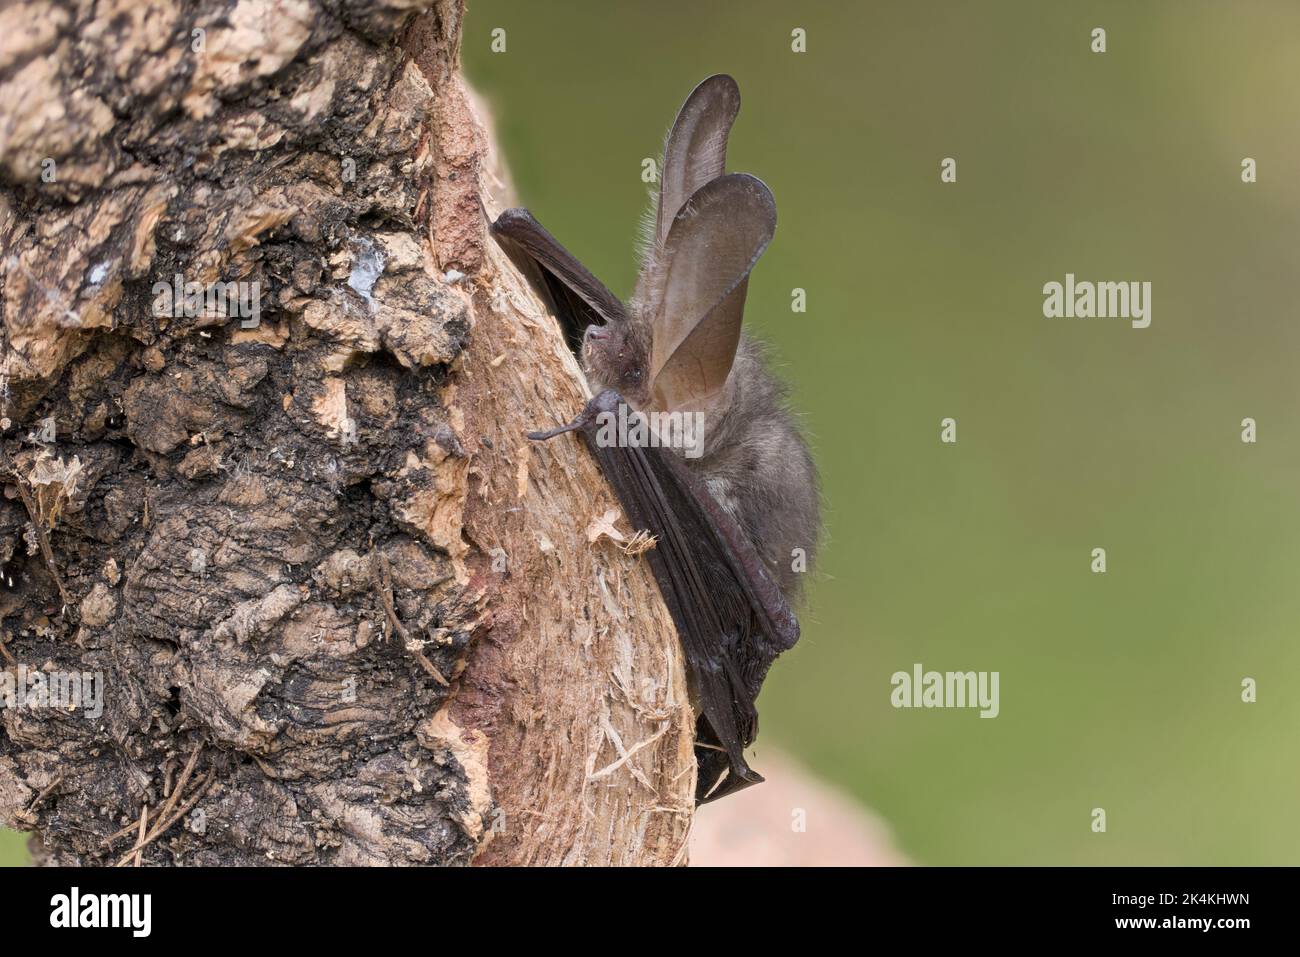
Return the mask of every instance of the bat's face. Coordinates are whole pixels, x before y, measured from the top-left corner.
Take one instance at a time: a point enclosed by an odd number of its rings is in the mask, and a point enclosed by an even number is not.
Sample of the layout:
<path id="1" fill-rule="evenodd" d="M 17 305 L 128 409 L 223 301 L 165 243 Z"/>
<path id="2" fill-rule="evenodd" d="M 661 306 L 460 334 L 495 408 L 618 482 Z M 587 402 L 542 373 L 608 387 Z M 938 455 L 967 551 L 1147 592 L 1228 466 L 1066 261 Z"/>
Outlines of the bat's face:
<path id="1" fill-rule="evenodd" d="M 585 330 L 582 349 L 583 363 L 593 390 L 615 389 L 633 405 L 642 409 L 648 397 L 646 379 L 649 345 L 636 322 L 627 321 L 602 325 L 592 324 Z"/>

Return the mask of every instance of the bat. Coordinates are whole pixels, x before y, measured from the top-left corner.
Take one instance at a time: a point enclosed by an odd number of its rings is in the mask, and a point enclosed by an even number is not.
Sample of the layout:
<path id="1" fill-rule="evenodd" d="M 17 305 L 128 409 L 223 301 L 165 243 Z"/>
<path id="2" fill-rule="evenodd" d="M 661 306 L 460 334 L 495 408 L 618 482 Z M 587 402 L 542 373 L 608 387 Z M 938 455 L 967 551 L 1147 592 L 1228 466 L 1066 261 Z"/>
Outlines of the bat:
<path id="1" fill-rule="evenodd" d="M 700 82 L 681 107 L 665 144 L 656 209 L 634 294 L 625 306 L 525 209 L 508 209 L 491 225 L 493 235 L 550 301 L 567 342 L 581 360 L 595 396 L 570 424 L 528 435 L 539 442 L 572 431 L 582 435 L 634 527 L 654 535 L 656 546 L 645 553 L 682 644 L 696 717 L 697 803 L 716 799 L 763 780 L 743 755 L 757 736 L 756 699 L 773 660 L 799 638 L 799 625 L 790 605 L 798 598 L 800 575 L 812 562 L 819 530 L 819 495 L 815 466 L 779 383 L 765 368 L 762 348 L 741 331 L 749 275 L 775 233 L 776 205 L 768 187 L 752 175 L 725 172 L 727 140 L 741 101 L 734 79 L 719 73 Z"/>

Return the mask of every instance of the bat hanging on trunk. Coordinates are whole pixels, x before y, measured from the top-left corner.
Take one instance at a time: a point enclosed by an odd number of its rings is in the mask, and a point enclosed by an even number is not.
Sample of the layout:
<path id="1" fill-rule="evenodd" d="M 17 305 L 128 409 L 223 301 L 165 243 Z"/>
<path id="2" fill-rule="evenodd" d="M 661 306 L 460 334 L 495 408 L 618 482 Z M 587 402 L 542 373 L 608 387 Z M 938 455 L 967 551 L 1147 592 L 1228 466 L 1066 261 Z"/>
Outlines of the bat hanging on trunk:
<path id="1" fill-rule="evenodd" d="M 728 135 L 739 109 L 739 91 L 732 77 L 717 74 L 701 82 L 685 101 L 666 141 L 655 220 L 633 297 L 625 306 L 524 209 L 505 210 L 492 226 L 493 234 L 550 300 L 569 345 L 580 358 L 596 395 L 570 424 L 528 436 L 537 441 L 575 430 L 583 436 L 635 528 L 648 530 L 657 542 L 646 554 L 683 646 L 696 725 L 697 802 L 712 800 L 763 780 L 748 765 L 743 752 L 757 737 L 756 697 L 775 657 L 795 644 L 800 630 L 790 606 L 797 598 L 801 574 L 811 564 L 819 529 L 817 476 L 811 457 L 786 403 L 784 390 L 765 368 L 761 349 L 741 332 L 749 274 L 774 235 L 777 211 L 769 189 L 752 175 L 724 173 Z"/>

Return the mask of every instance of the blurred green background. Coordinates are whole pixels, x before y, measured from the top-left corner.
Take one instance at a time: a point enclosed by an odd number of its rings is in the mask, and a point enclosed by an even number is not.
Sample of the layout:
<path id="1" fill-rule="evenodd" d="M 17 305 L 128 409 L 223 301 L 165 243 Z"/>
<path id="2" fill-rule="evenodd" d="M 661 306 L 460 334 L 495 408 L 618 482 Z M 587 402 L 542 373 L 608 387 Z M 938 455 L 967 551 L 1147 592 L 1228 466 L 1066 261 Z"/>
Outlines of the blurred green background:
<path id="1" fill-rule="evenodd" d="M 776 239 L 749 282 L 748 328 L 772 343 L 813 440 L 824 483 L 826 538 L 803 616 L 803 641 L 775 667 L 760 701 L 764 744 L 777 744 L 884 816 L 905 854 L 922 864 L 1300 864 L 1300 643 L 1300 532 L 1297 305 L 1300 8 L 1294 2 L 930 3 L 471 0 L 463 41 L 467 72 L 491 104 L 520 200 L 620 295 L 632 290 L 637 222 L 647 203 L 640 161 L 659 154 L 668 124 L 692 85 L 712 72 L 732 72 L 745 99 L 729 148 L 729 169 L 753 172 L 771 185 L 781 214 Z M 1115 319 L 1044 320 L 1042 286 L 1070 272 L 1080 279 L 1152 281 L 1153 325 L 1142 331 Z M 889 675 L 918 661 L 927 669 L 1001 672 L 1001 714 L 891 708 Z M 958 444 L 939 443 L 940 419 L 958 420 Z M 1244 416 L 1259 421 L 1258 445 L 1239 441 Z M 1092 548 L 1107 548 L 1109 572 L 1089 573 Z M 0 835 L 0 861 L 18 859 L 18 838 Z M 957 159 L 957 184 L 939 182 L 942 158 Z M 1258 160 L 1259 183 L 1241 183 L 1240 161 Z M 1108 52 L 1090 53 L 1090 30 L 1106 28 Z M 1108 833 L 1091 833 L 1091 808 L 1106 808 Z M 790 312 L 792 288 L 807 289 L 808 313 Z M 1245 676 L 1259 681 L 1258 703 L 1239 700 Z M 807 30 L 807 53 L 790 52 L 793 28 Z M 506 29 L 506 53 L 490 52 L 493 29 Z"/>
<path id="2" fill-rule="evenodd" d="M 20 834 L 0 828 L 0 866 L 16 866 L 27 862 L 26 845 L 27 835 Z"/>
<path id="3" fill-rule="evenodd" d="M 1300 424 L 1296 420 L 1300 330 L 1297 320 L 1300 7 L 1294 3 L 788 2 L 562 2 L 476 0 L 468 14 L 463 51 L 469 77 L 490 101 L 520 200 L 620 295 L 632 290 L 637 219 L 648 204 L 640 160 L 657 155 L 675 111 L 694 84 L 711 72 L 732 72 L 745 100 L 730 142 L 729 167 L 763 177 L 779 202 L 777 238 L 751 277 L 746 325 L 773 344 L 814 442 L 824 484 L 826 539 L 803 619 L 803 641 L 774 668 L 760 702 L 763 745 L 776 743 L 883 815 L 911 859 L 932 864 L 1300 864 L 1300 642 Z M 1001 716 L 983 721 L 973 711 L 892 709 L 889 677 L 918 661 L 928 669 L 1000 671 Z M 1153 325 L 1142 331 L 1116 319 L 1045 320 L 1041 287 L 1070 271 L 1080 279 L 1152 281 Z M 959 443 L 940 444 L 940 419 L 957 418 Z M 1259 421 L 1258 445 L 1239 441 L 1244 416 Z M 1107 548 L 1108 573 L 1090 573 L 1091 548 Z M 1244 676 L 1259 681 L 1258 703 L 1240 702 Z M 1257 159 L 1259 183 L 1242 184 L 1240 161 Z M 1091 808 L 1106 808 L 1108 833 L 1091 833 Z M 957 159 L 957 183 L 939 182 L 942 158 Z M 808 313 L 790 312 L 793 287 L 807 289 Z M 1108 52 L 1090 53 L 1090 31 L 1106 28 Z M 807 30 L 807 53 L 790 52 L 792 28 Z M 491 53 L 493 29 L 506 29 L 506 53 Z"/>

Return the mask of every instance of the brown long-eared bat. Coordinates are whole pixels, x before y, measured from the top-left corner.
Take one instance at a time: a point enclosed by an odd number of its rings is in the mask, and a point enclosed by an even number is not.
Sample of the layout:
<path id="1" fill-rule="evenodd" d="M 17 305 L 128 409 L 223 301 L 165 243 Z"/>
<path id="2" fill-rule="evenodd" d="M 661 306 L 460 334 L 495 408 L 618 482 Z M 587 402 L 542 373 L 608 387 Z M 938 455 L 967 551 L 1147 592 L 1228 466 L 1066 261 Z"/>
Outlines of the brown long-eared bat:
<path id="1" fill-rule="evenodd" d="M 654 224 L 633 297 L 625 306 L 524 209 L 508 209 L 493 223 L 492 232 L 549 298 L 570 346 L 579 354 L 596 395 L 571 424 L 529 436 L 540 441 L 571 431 L 581 432 L 635 528 L 648 530 L 657 543 L 646 555 L 682 641 L 697 720 L 697 801 L 713 800 L 763 779 L 748 766 L 743 752 L 757 737 L 756 699 L 773 659 L 796 642 L 800 629 L 790 606 L 815 552 L 819 527 L 818 479 L 809 451 L 785 403 L 784 388 L 766 370 L 760 348 L 741 333 L 749 274 L 775 234 L 776 202 L 764 182 L 746 174 L 725 174 L 727 139 L 741 104 L 737 85 L 729 75 L 714 75 L 700 83 L 685 101 L 666 140 Z M 618 429 L 629 417 L 643 429 Z"/>

